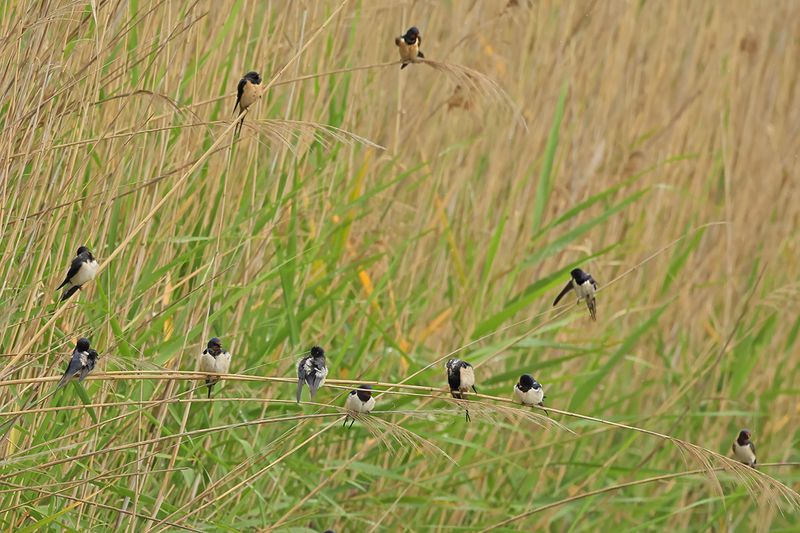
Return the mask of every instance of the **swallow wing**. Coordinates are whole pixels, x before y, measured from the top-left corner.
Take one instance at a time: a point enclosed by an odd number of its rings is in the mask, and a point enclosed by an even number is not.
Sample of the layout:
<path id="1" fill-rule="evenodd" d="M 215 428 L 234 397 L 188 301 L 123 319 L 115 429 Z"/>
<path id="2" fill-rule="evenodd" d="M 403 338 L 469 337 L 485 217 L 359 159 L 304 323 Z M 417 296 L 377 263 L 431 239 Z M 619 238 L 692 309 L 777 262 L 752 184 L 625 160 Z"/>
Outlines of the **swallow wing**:
<path id="1" fill-rule="evenodd" d="M 318 390 L 322 385 L 327 375 L 327 370 L 326 366 L 321 368 L 317 368 L 312 374 L 306 376 L 306 381 L 309 387 L 311 397 L 313 398 Z"/>
<path id="2" fill-rule="evenodd" d="M 305 366 L 306 358 L 301 358 L 298 362 L 297 373 L 298 379 L 296 395 L 296 400 L 299 404 L 302 394 L 303 385 L 306 380 L 306 373 Z"/>
<path id="3" fill-rule="evenodd" d="M 458 391 L 460 384 L 460 376 L 458 366 L 457 364 L 451 364 L 453 365 L 448 365 L 447 370 L 448 383 L 451 391 Z"/>
<path id="4" fill-rule="evenodd" d="M 83 257 L 79 255 L 75 257 L 72 261 L 69 269 L 67 274 L 62 283 L 58 286 L 56 290 L 59 290 L 63 287 L 77 274 L 81 267 L 83 263 Z"/>
<path id="5" fill-rule="evenodd" d="M 749 446 L 751 451 L 752 451 L 754 455 L 756 451 L 755 445 L 751 442 L 750 441 Z"/>
<path id="6" fill-rule="evenodd" d="M 233 112 L 236 113 L 236 110 L 239 105 L 242 96 L 244 91 L 244 89 L 246 82 L 245 78 L 242 78 L 239 82 L 237 86 L 237 97 Z"/>
<path id="7" fill-rule="evenodd" d="M 571 279 L 558 295 L 555 299 L 552 306 L 556 306 L 563 297 L 573 288 L 573 283 Z"/>
<path id="8" fill-rule="evenodd" d="M 69 364 L 64 374 L 56 387 L 59 388 L 63 386 L 77 374 L 81 372 L 83 366 L 81 361 L 80 354 L 74 352 Z"/>
<path id="9" fill-rule="evenodd" d="M 597 283 L 591 275 L 590 276 L 589 274 L 588 279 L 596 292 L 597 288 L 598 289 Z"/>

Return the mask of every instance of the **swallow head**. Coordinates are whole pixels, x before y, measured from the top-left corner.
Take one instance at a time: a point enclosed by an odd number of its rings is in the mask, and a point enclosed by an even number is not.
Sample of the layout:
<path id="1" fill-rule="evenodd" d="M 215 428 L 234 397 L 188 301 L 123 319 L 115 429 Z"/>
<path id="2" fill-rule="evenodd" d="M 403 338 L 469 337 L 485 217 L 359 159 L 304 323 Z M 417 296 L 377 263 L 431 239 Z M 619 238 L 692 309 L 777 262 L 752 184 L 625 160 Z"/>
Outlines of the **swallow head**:
<path id="1" fill-rule="evenodd" d="M 325 355 L 325 351 L 319 346 L 313 346 L 310 351 L 310 355 L 314 358 L 324 358 Z"/>
<path id="2" fill-rule="evenodd" d="M 244 79 L 255 85 L 260 85 L 262 81 L 261 77 L 260 77 L 259 73 L 258 73 L 254 71 L 250 71 L 244 75 Z"/>
<path id="3" fill-rule="evenodd" d="M 586 274 L 582 269 L 578 268 L 574 268 L 570 273 L 571 277 L 574 279 L 578 280 L 582 279 L 586 277 Z"/>
<path id="4" fill-rule="evenodd" d="M 416 26 L 411 26 L 413 27 L 409 28 L 403 37 L 406 43 L 411 44 L 415 43 L 419 37 L 420 33 Z"/>
<path id="5" fill-rule="evenodd" d="M 519 379 L 518 387 L 521 391 L 526 392 L 532 388 L 534 388 L 536 383 L 535 379 L 531 376 L 527 374 L 523 374 Z"/>
<path id="6" fill-rule="evenodd" d="M 361 402 L 367 402 L 371 397 L 372 393 L 372 389 L 371 385 L 360 385 L 358 389 L 355 392 Z"/>
<path id="7" fill-rule="evenodd" d="M 737 443 L 742 446 L 747 445 L 750 441 L 751 437 L 751 433 L 749 429 L 742 429 L 739 433 L 737 440 Z"/>
<path id="8" fill-rule="evenodd" d="M 86 254 L 88 256 L 89 260 L 94 260 L 94 258 L 92 254 L 89 249 L 85 246 L 80 246 L 77 251 L 76 255 Z"/>
<path id="9" fill-rule="evenodd" d="M 207 348 L 208 352 L 215 356 L 221 353 L 222 349 L 221 340 L 215 336 L 214 338 L 210 339 L 207 344 Z"/>
<path id="10" fill-rule="evenodd" d="M 90 346 L 90 341 L 86 338 L 79 338 L 77 341 L 76 346 L 76 350 L 80 351 L 81 352 L 85 352 L 89 350 Z"/>

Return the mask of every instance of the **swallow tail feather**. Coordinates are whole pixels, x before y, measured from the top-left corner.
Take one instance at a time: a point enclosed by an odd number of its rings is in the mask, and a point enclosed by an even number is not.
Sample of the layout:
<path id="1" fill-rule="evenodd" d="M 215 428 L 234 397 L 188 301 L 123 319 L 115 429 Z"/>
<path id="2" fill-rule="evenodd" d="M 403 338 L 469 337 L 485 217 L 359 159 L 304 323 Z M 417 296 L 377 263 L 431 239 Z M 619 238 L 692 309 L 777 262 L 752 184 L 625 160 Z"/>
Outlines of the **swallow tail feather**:
<path id="1" fill-rule="evenodd" d="M 76 292 L 80 289 L 80 286 L 74 286 L 63 292 L 61 299 L 62 302 L 68 299 Z"/>
<path id="2" fill-rule="evenodd" d="M 592 321 L 596 321 L 596 298 L 593 296 L 591 296 L 586 298 L 587 306 L 589 310 Z"/>

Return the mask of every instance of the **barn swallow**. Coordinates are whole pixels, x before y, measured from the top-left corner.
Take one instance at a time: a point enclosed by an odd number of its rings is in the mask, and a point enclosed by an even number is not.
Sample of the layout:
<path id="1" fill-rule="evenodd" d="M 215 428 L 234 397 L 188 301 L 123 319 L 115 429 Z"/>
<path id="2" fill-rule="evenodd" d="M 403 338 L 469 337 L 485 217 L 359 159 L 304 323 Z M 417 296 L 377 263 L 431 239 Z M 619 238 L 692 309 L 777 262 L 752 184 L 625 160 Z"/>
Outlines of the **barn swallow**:
<path id="1" fill-rule="evenodd" d="M 755 468 L 757 463 L 754 444 L 750 441 L 751 435 L 750 431 L 747 429 L 741 429 L 737 438 L 732 445 L 732 451 L 736 459 L 741 462 Z"/>
<path id="2" fill-rule="evenodd" d="M 98 268 L 98 264 L 94 257 L 87 247 L 81 245 L 77 251 L 76 256 L 73 260 L 64 281 L 58 286 L 56 290 L 64 289 L 61 299 L 62 302 L 67 299 L 80 289 L 82 285 L 95 278 Z"/>
<path id="3" fill-rule="evenodd" d="M 593 277 L 577 267 L 570 272 L 571 279 L 553 302 L 554 307 L 571 289 L 574 290 L 578 298 L 578 304 L 581 300 L 585 300 L 592 320 L 596 321 L 596 303 L 595 292 L 597 289 L 597 285 Z"/>
<path id="4" fill-rule="evenodd" d="M 395 38 L 395 43 L 399 50 L 400 57 L 402 61 L 401 70 L 411 63 L 416 62 L 416 58 L 424 58 L 423 52 L 419 51 L 419 47 L 421 44 L 421 38 L 420 33 L 417 27 L 414 26 L 409 28 L 405 34 Z"/>
<path id="5" fill-rule="evenodd" d="M 452 397 L 458 399 L 466 399 L 463 393 L 467 392 L 471 388 L 476 394 L 474 369 L 468 362 L 457 359 L 449 359 L 446 364 L 447 375 Z M 468 410 L 465 406 L 466 416 L 466 421 L 471 421 Z"/>
<path id="6" fill-rule="evenodd" d="M 298 404 L 300 401 L 304 382 L 309 386 L 311 400 L 313 399 L 318 389 L 323 385 L 328 372 L 324 350 L 318 346 L 311 347 L 310 353 L 299 360 L 297 368 L 298 382 L 296 397 Z"/>
<path id="7" fill-rule="evenodd" d="M 520 378 L 518 383 L 514 387 L 513 394 L 515 400 L 523 405 L 534 406 L 543 406 L 543 400 L 545 397 L 543 389 L 540 383 L 531 376 L 527 374 L 523 374 Z"/>
<path id="8" fill-rule="evenodd" d="M 250 71 L 239 81 L 237 88 L 237 97 L 234 109 L 234 114 L 237 115 L 237 106 L 241 111 L 245 111 L 260 98 L 262 91 L 261 84 L 262 80 L 258 72 Z M 244 115 L 235 129 L 234 133 L 238 136 L 241 130 L 244 120 Z"/>
<path id="9" fill-rule="evenodd" d="M 362 385 L 358 388 L 351 391 L 348 396 L 345 403 L 345 408 L 349 413 L 358 414 L 369 414 L 373 409 L 375 405 L 375 399 L 372 395 L 372 387 L 369 385 Z M 349 418 L 352 418 L 351 427 L 355 421 L 354 416 L 346 415 L 343 428 Z"/>
<path id="10" fill-rule="evenodd" d="M 208 372 L 220 374 L 228 374 L 231 360 L 231 354 L 222 349 L 221 342 L 219 338 L 214 337 L 208 341 L 207 347 L 200 356 L 199 366 L 201 372 Z M 212 387 L 221 379 L 217 376 L 208 376 L 205 381 L 208 389 L 208 399 L 211 399 Z"/>
<path id="11" fill-rule="evenodd" d="M 82 381 L 94 368 L 99 354 L 93 349 L 90 348 L 90 341 L 85 338 L 80 338 L 77 342 L 66 371 L 57 385 L 56 390 L 62 387 L 72 379 L 78 376 L 78 382 Z"/>

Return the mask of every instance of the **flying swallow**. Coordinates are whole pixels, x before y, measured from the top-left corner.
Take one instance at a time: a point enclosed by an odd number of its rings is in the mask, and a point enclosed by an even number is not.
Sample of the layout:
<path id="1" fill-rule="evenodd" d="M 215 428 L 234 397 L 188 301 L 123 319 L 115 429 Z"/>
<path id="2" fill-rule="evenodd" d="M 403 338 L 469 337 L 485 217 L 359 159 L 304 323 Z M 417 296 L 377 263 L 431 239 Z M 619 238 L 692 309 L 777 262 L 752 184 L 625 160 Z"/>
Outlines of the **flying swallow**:
<path id="1" fill-rule="evenodd" d="M 402 60 L 401 70 L 411 63 L 416 62 L 417 58 L 424 58 L 423 53 L 419 49 L 421 42 L 420 32 L 417 27 L 414 26 L 409 28 L 405 34 L 395 38 L 395 43 L 398 48 L 401 60 Z"/>
<path id="2" fill-rule="evenodd" d="M 362 385 L 358 388 L 351 391 L 348 396 L 345 403 L 345 408 L 349 413 L 358 414 L 369 414 L 374 408 L 375 404 L 375 400 L 372 396 L 372 387 L 369 385 Z M 343 428 L 349 418 L 353 419 L 352 420 L 350 428 L 356 420 L 353 416 L 347 415 L 344 420 Z"/>
<path id="3" fill-rule="evenodd" d="M 755 468 L 757 463 L 754 444 L 750 441 L 751 435 L 750 431 L 747 429 L 741 429 L 737 438 L 732 445 L 732 451 L 736 459 L 741 462 Z"/>
<path id="4" fill-rule="evenodd" d="M 596 302 L 595 293 L 597 289 L 597 285 L 592 276 L 577 267 L 570 272 L 571 279 L 553 302 L 553 306 L 556 306 L 561 299 L 571 290 L 574 290 L 578 298 L 578 304 L 581 300 L 585 300 L 590 313 L 591 319 L 596 321 Z"/>
<path id="5" fill-rule="evenodd" d="M 90 341 L 85 338 L 80 338 L 77 342 L 69 363 L 65 372 L 58 384 L 56 390 L 62 387 L 72 379 L 77 377 L 79 382 L 83 380 L 94 368 L 99 354 L 93 349 L 90 348 Z"/>
<path id="6" fill-rule="evenodd" d="M 223 349 L 219 338 L 214 337 L 208 341 L 207 347 L 200 356 L 199 366 L 201 372 L 207 372 L 221 374 L 228 374 L 231 360 L 231 354 Z M 205 381 L 208 389 L 208 398 L 211 399 L 212 387 L 221 379 L 217 376 L 208 376 Z"/>
<path id="7" fill-rule="evenodd" d="M 449 359 L 446 364 L 448 382 L 453 398 L 460 399 L 466 399 L 464 393 L 471 388 L 476 394 L 474 369 L 468 362 L 457 359 Z M 468 410 L 465 406 L 466 416 L 466 421 L 471 421 Z"/>
<path id="8" fill-rule="evenodd" d="M 528 374 L 523 374 L 520 378 L 518 383 L 514 387 L 513 394 L 515 400 L 523 405 L 534 406 L 543 406 L 544 392 L 541 384 Z"/>
<path id="9" fill-rule="evenodd" d="M 311 400 L 313 399 L 318 389 L 323 385 L 328 372 L 324 350 L 318 346 L 311 347 L 310 353 L 299 360 L 297 367 L 298 383 L 296 397 L 298 404 L 300 401 L 304 382 L 309 386 Z"/>
<path id="10" fill-rule="evenodd" d="M 62 302 L 67 299 L 82 287 L 86 283 L 94 279 L 98 269 L 98 264 L 94 257 L 87 247 L 81 246 L 77 250 L 76 257 L 73 259 L 64 281 L 58 286 L 56 290 L 64 289 L 61 299 Z"/>
<path id="11" fill-rule="evenodd" d="M 234 109 L 234 114 L 237 115 L 237 107 L 241 111 L 245 111 L 260 98 L 262 91 L 261 84 L 262 80 L 259 73 L 250 70 L 239 82 L 237 88 L 237 97 Z M 240 133 L 244 120 L 244 115 L 234 131 L 236 136 Z"/>

